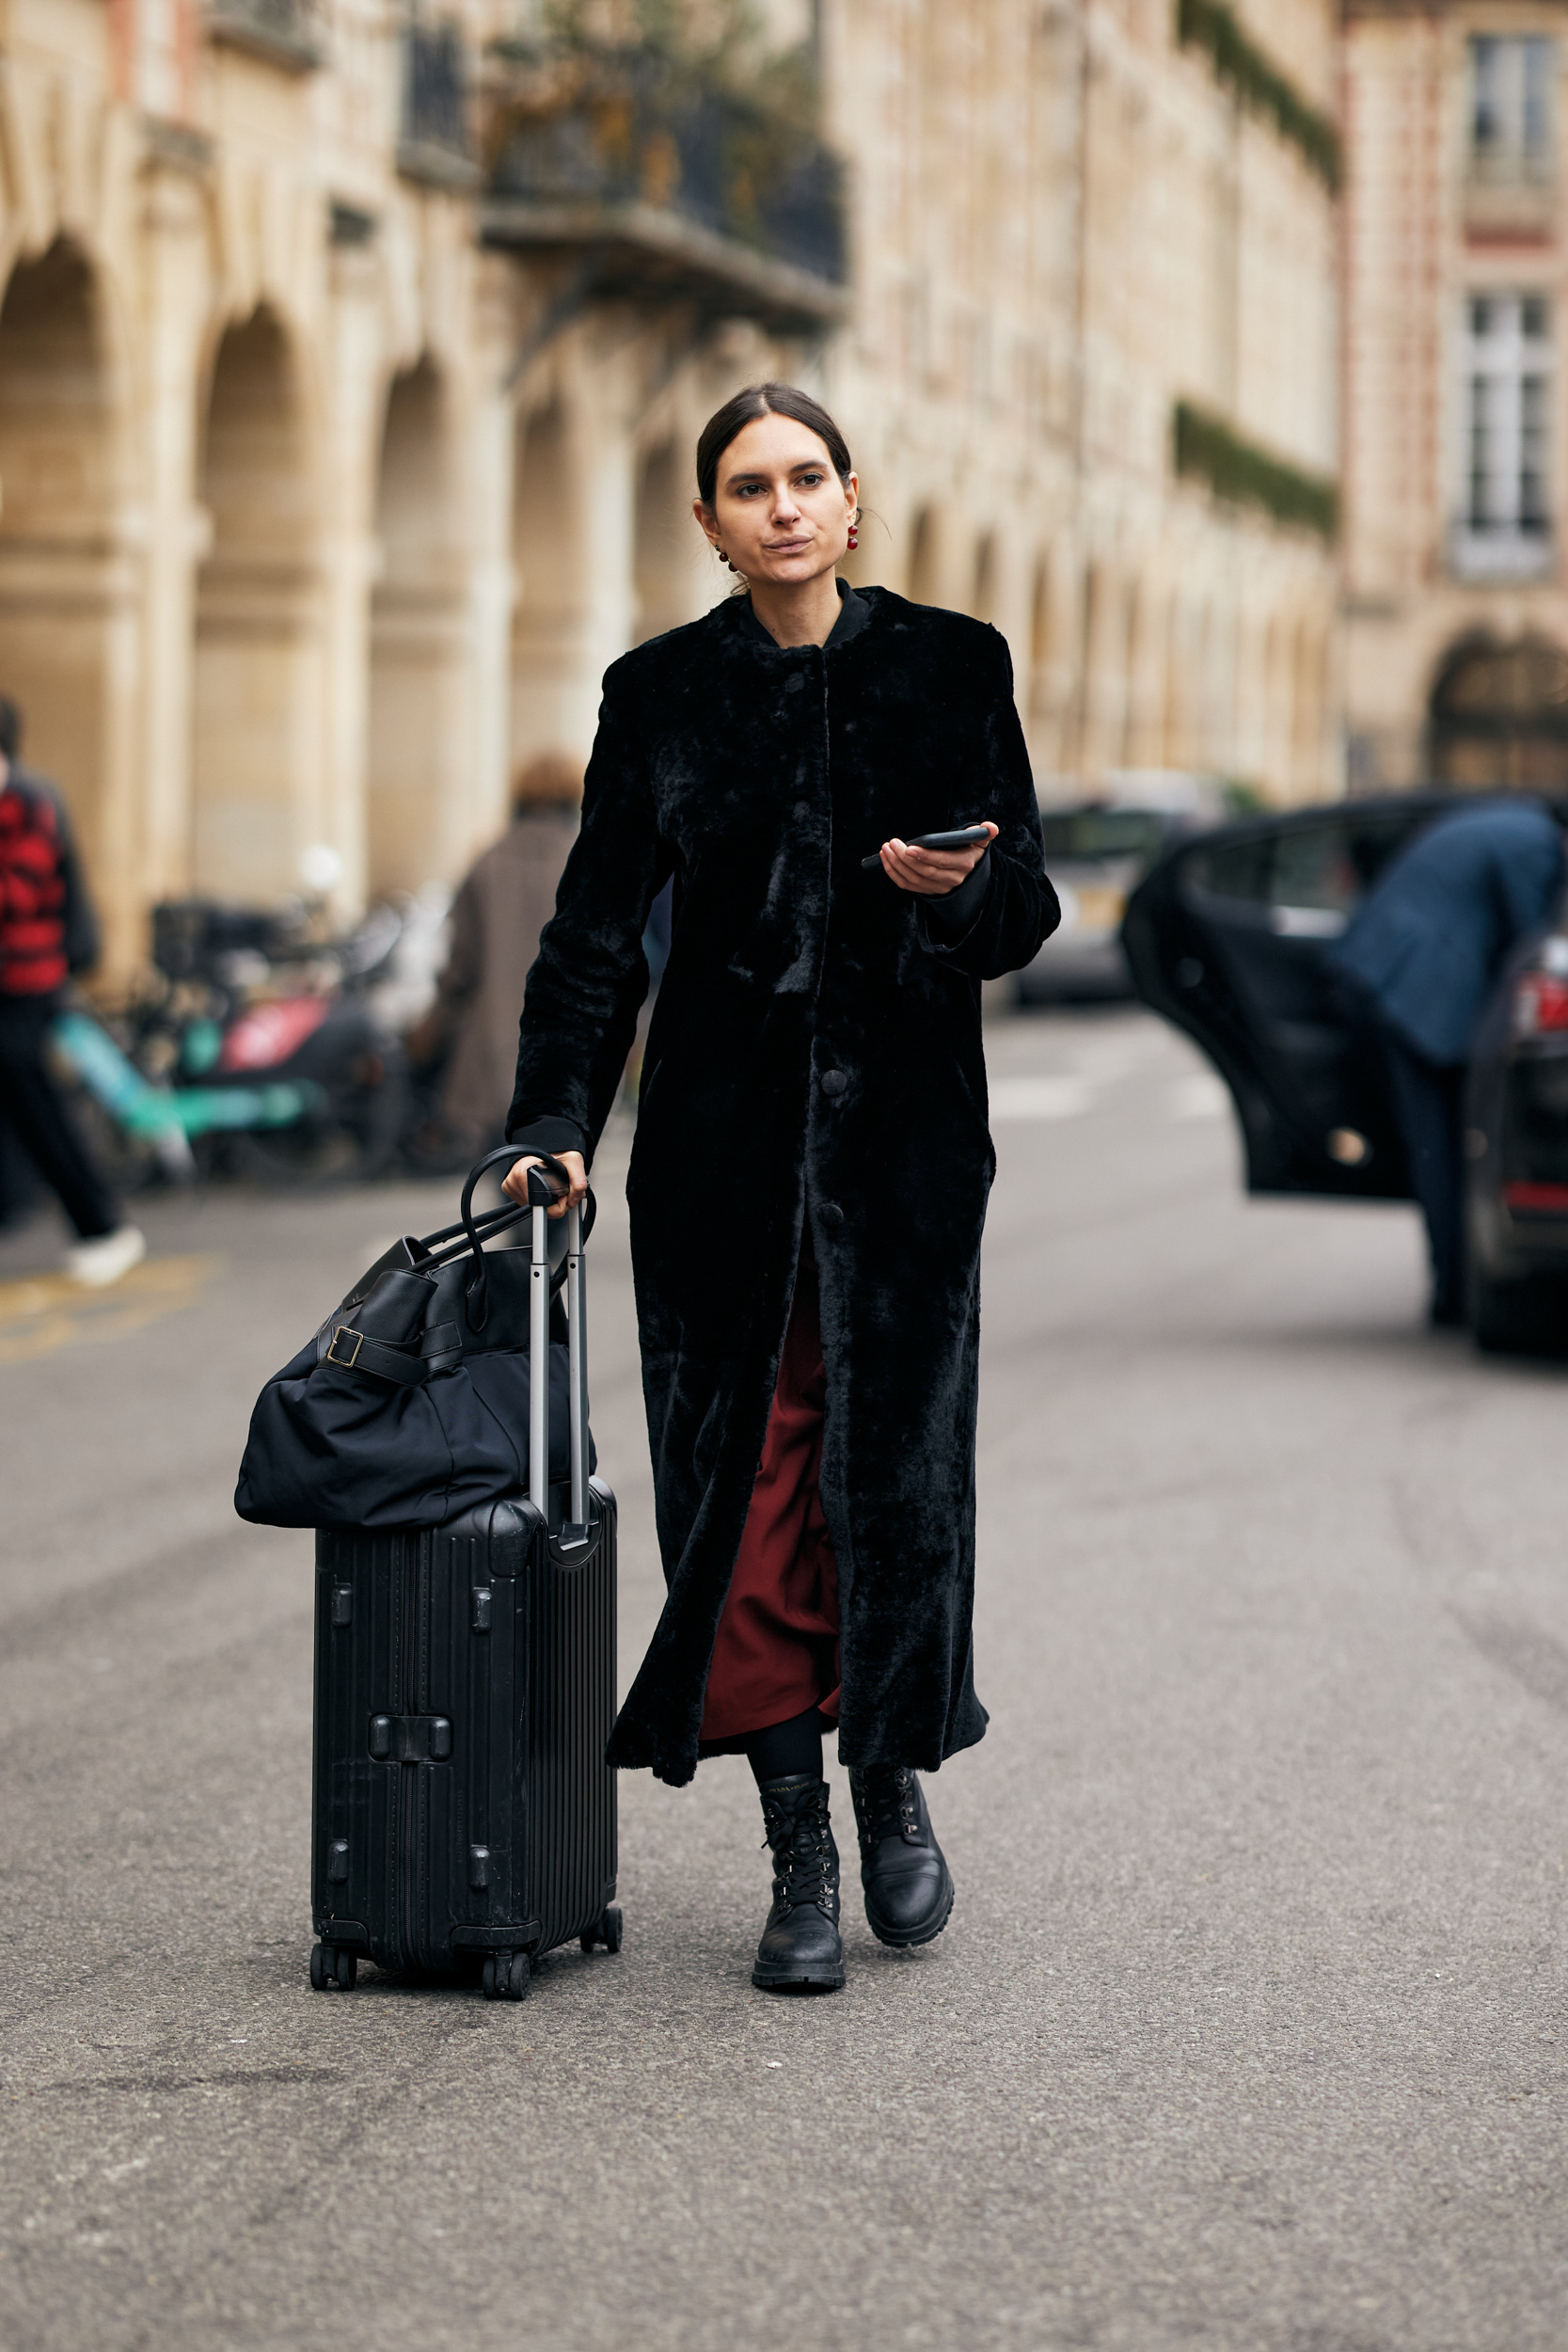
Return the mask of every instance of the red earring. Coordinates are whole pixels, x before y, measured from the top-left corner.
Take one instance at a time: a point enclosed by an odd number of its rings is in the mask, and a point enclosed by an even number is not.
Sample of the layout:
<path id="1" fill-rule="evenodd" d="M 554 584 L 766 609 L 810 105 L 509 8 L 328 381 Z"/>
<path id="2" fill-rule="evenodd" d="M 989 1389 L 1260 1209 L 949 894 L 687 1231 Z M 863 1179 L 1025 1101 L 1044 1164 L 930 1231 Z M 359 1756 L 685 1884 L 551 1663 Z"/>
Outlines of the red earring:
<path id="1" fill-rule="evenodd" d="M 847 549 L 852 552 L 858 546 L 858 532 L 859 511 L 858 508 L 848 526 L 847 536 Z"/>
<path id="2" fill-rule="evenodd" d="M 728 568 L 732 568 L 729 558 L 723 549 L 716 548 L 716 552 L 721 562 Z"/>

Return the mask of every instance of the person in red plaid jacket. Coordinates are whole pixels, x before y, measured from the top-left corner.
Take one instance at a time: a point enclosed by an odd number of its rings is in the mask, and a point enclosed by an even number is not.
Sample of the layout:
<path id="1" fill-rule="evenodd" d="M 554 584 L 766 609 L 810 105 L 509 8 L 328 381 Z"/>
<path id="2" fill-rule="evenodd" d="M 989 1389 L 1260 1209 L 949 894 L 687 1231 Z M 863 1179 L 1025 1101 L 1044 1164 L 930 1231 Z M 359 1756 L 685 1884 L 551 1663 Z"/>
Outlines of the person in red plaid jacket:
<path id="1" fill-rule="evenodd" d="M 117 1281 L 146 1254 L 144 1236 L 123 1221 L 68 1118 L 45 1058 L 48 1034 L 70 977 L 97 961 L 98 930 L 62 802 L 54 787 L 17 763 L 22 723 L 15 703 L 0 696 L 0 1115 L 57 1196 L 80 1238 L 68 1254 L 67 1270 L 75 1280 L 95 1287 Z"/>

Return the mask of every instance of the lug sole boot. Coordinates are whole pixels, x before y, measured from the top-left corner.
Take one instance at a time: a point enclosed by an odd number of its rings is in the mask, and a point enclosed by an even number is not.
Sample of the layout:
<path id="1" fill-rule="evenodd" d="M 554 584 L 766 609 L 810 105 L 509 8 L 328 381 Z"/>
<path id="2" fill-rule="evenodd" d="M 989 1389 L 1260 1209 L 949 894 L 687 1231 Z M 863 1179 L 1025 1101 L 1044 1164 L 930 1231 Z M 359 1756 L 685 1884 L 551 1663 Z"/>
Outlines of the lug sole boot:
<path id="1" fill-rule="evenodd" d="M 752 1973 L 752 1986 L 781 1994 L 841 1989 L 846 1979 L 839 1928 L 839 1859 L 829 1820 L 829 1788 L 824 1780 L 794 1774 L 760 1787 L 767 1836 L 774 1862 L 773 1900 Z"/>
<path id="2" fill-rule="evenodd" d="M 954 1882 L 932 1829 L 923 1791 L 912 1769 L 883 1767 L 850 1771 L 849 1777 L 858 1828 L 867 1920 L 878 1940 L 892 1947 L 913 1947 L 932 1941 L 947 1924 L 955 1899 Z"/>

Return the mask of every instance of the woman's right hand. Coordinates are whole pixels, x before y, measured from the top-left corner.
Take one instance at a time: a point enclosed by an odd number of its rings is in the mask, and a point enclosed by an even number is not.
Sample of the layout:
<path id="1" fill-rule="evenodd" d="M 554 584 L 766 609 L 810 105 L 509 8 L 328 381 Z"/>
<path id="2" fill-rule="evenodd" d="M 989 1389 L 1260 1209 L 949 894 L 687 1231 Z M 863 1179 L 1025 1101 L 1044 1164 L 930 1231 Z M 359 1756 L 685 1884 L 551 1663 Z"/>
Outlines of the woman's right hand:
<path id="1" fill-rule="evenodd" d="M 564 1216 L 569 1207 L 581 1207 L 588 1190 L 587 1171 L 582 1154 L 573 1150 L 551 1155 L 568 1171 L 571 1188 L 546 1212 L 549 1217 L 558 1219 Z M 508 1198 L 525 1206 L 529 1205 L 527 1176 L 530 1169 L 544 1165 L 537 1154 L 519 1157 L 503 1180 L 500 1189 Z M 546 1168 L 546 1177 L 552 1184 L 556 1181 Z"/>

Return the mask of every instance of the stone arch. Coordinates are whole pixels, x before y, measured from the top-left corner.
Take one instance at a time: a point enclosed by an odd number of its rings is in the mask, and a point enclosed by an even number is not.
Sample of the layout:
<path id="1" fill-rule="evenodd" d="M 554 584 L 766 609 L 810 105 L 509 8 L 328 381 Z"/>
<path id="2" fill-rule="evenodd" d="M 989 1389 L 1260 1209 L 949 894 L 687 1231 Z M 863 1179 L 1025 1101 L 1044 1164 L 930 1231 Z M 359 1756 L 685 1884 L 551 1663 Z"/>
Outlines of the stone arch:
<path id="1" fill-rule="evenodd" d="M 1291 736 L 1291 636 L 1286 619 L 1275 612 L 1249 628 L 1250 648 L 1243 640 L 1243 668 L 1247 706 L 1241 733 L 1240 755 L 1246 780 L 1279 786 L 1286 784 Z"/>
<path id="2" fill-rule="evenodd" d="M 1035 564 L 1030 591 L 1029 660 L 1031 681 L 1037 681 L 1042 677 L 1053 652 L 1053 609 L 1051 569 L 1048 556 L 1041 554 Z M 1031 704 L 1036 700 L 1032 686 Z"/>
<path id="3" fill-rule="evenodd" d="M 517 593 L 514 610 L 512 746 L 514 764 L 548 750 L 585 759 L 593 742 L 603 672 L 632 643 L 635 627 L 633 578 L 636 484 L 633 444 L 614 407 L 611 388 L 581 368 L 544 404 L 519 415 L 514 475 L 513 547 Z"/>
<path id="4" fill-rule="evenodd" d="M 717 582 L 729 583 L 731 577 L 708 553 L 690 512 L 690 494 L 681 451 L 672 437 L 641 453 L 636 479 L 633 557 L 635 610 L 632 637 L 637 644 L 678 627 L 693 617 L 692 605 L 696 568 L 705 564 L 714 568 Z"/>
<path id="5" fill-rule="evenodd" d="M 1291 789 L 1293 798 L 1310 798 L 1323 785 L 1324 717 L 1326 707 L 1328 647 L 1325 634 L 1318 616 L 1307 614 L 1301 619 L 1296 628 L 1292 676 L 1291 758 Z"/>
<path id="6" fill-rule="evenodd" d="M 456 460 L 447 382 L 428 356 L 394 378 L 388 389 L 378 464 L 375 521 L 381 563 L 372 599 L 366 868 L 372 895 L 418 889 L 434 878 L 451 879 L 469 848 L 467 818 L 471 796 L 466 577 L 458 533 L 460 518 Z"/>
<path id="7" fill-rule="evenodd" d="M 1059 543 L 1039 552 L 1031 587 L 1030 628 L 1030 674 L 1027 703 L 1032 748 L 1037 766 L 1048 773 L 1063 773 L 1070 761 L 1068 739 L 1073 708 L 1077 643 L 1077 572 L 1064 545 Z"/>
<path id="8" fill-rule="evenodd" d="M 928 605 L 937 601 L 936 592 L 939 568 L 939 523 L 931 506 L 924 506 L 916 512 L 911 530 L 908 579 L 908 593 L 911 602 Z"/>
<path id="9" fill-rule="evenodd" d="M 1167 651 L 1165 600 L 1158 580 L 1146 573 L 1136 576 L 1130 585 L 1127 633 L 1128 680 L 1122 760 L 1132 768 L 1158 768 L 1162 763 Z"/>
<path id="10" fill-rule="evenodd" d="M 1568 651 L 1544 638 L 1530 636 L 1504 644 L 1478 634 L 1459 642 L 1441 663 L 1433 689 L 1430 708 L 1431 770 L 1435 781 L 1460 790 L 1499 789 L 1568 793 Z"/>
<path id="11" fill-rule="evenodd" d="M 1198 669 L 1201 657 L 1201 640 L 1198 620 L 1187 599 L 1178 593 L 1172 596 L 1168 626 L 1168 653 L 1165 675 L 1163 764 L 1171 769 L 1185 770 L 1198 767 L 1202 700 Z"/>
<path id="12" fill-rule="evenodd" d="M 317 486 L 309 418 L 297 349 L 276 312 L 264 304 L 223 334 L 214 357 L 201 442 L 200 496 L 211 523 L 211 541 L 197 580 L 192 756 L 193 877 L 198 889 L 222 897 L 266 900 L 298 889 L 302 852 L 331 831 L 325 820 L 325 676 Z"/>
<path id="13" fill-rule="evenodd" d="M 1081 773 L 1087 779 L 1096 778 L 1120 762 L 1126 723 L 1129 640 L 1129 610 L 1125 584 L 1114 564 L 1098 558 L 1087 566 L 1084 591 L 1082 668 L 1078 763 Z"/>
<path id="14" fill-rule="evenodd" d="M 998 548 L 994 532 L 986 531 L 977 537 L 974 549 L 972 587 L 969 609 L 974 618 L 993 624 L 997 621 L 1000 590 Z"/>
<path id="15" fill-rule="evenodd" d="M 128 927 L 139 914 L 120 893 L 131 866 L 130 806 L 136 672 L 135 580 L 125 537 L 126 458 L 122 414 L 103 288 L 93 264 L 79 246 L 64 238 L 11 272 L 0 309 L 0 689 L 17 700 L 24 718 L 24 759 L 58 781 L 70 805 L 88 867 L 116 920 L 112 954 L 121 963 L 135 951 Z"/>

